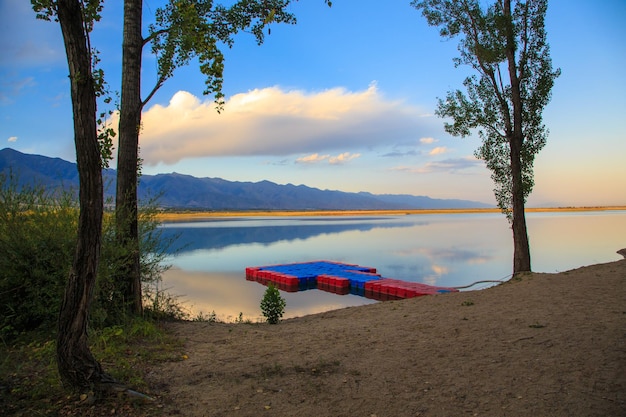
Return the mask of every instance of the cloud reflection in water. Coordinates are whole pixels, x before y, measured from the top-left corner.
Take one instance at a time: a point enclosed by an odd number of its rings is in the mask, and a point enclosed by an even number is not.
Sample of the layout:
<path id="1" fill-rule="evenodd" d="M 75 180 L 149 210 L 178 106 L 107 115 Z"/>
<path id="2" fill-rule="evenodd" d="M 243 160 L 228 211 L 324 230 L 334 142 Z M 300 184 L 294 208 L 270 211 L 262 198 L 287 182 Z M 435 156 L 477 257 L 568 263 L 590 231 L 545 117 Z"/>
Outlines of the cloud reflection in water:
<path id="1" fill-rule="evenodd" d="M 213 310 L 222 319 L 237 318 L 241 311 L 245 319 L 255 320 L 260 317 L 259 303 L 266 288 L 258 283 L 245 280 L 245 267 L 319 260 L 331 260 L 376 268 L 384 277 L 443 286 L 462 286 L 485 279 L 507 279 L 512 270 L 512 237 L 510 227 L 503 215 L 493 214 L 462 214 L 353 217 L 247 218 L 165 225 L 162 230 L 169 236 L 182 233 L 178 245 L 183 248 L 170 262 L 175 267 L 164 275 L 164 285 L 174 293 L 182 295 L 194 313 L 210 314 Z M 552 272 L 575 268 L 583 265 L 620 259 L 615 251 L 626 246 L 626 212 L 596 212 L 590 213 L 532 213 L 527 215 L 534 271 Z M 300 316 L 373 301 L 353 295 L 342 296 L 317 290 L 283 294 L 287 301 L 286 317 Z"/>

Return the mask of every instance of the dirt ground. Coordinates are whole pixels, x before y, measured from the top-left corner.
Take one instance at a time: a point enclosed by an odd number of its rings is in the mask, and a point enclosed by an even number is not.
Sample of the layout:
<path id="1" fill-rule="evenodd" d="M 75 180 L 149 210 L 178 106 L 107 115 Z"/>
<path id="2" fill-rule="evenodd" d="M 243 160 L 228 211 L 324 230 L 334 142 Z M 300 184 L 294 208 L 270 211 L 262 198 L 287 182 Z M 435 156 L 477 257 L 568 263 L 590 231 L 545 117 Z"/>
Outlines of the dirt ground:
<path id="1" fill-rule="evenodd" d="M 162 402 L 166 414 L 186 416 L 364 416 L 626 416 L 626 263 L 625 259 L 556 274 L 530 274 L 517 281 L 478 291 L 422 297 L 350 308 L 282 321 L 279 325 L 256 324 L 172 323 L 168 329 L 185 341 L 185 359 L 152 369 L 147 379 Z"/>

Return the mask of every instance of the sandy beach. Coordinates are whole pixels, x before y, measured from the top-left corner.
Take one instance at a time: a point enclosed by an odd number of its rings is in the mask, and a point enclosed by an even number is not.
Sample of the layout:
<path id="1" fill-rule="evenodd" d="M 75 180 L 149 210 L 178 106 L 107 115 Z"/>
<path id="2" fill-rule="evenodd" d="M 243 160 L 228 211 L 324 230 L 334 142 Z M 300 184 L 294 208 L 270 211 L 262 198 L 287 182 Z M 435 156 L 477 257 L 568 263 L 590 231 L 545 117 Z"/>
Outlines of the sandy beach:
<path id="1" fill-rule="evenodd" d="M 626 416 L 626 263 L 625 259 L 554 274 L 532 273 L 514 281 L 483 290 L 430 296 L 343 309 L 283 321 L 278 325 L 187 322 L 169 324 L 167 329 L 185 341 L 180 361 L 164 363 L 151 370 L 147 378 L 154 396 L 162 403 L 164 415 L 201 416 L 366 416 Z"/>
<path id="2" fill-rule="evenodd" d="M 395 210 L 347 210 L 325 211 L 320 210 L 298 211 L 274 211 L 264 210 L 242 211 L 193 211 L 189 210 L 185 211 L 163 211 L 156 214 L 156 219 L 162 222 L 193 221 L 205 220 L 214 218 L 235 217 L 251 217 L 320 216 L 381 216 L 445 214 L 490 213 L 498 213 L 501 211 L 496 208 L 478 208 L 476 209 L 417 209 Z M 560 207 L 538 208 L 527 208 L 525 212 L 576 212 L 626 210 L 626 206 L 604 206 L 600 207 Z"/>

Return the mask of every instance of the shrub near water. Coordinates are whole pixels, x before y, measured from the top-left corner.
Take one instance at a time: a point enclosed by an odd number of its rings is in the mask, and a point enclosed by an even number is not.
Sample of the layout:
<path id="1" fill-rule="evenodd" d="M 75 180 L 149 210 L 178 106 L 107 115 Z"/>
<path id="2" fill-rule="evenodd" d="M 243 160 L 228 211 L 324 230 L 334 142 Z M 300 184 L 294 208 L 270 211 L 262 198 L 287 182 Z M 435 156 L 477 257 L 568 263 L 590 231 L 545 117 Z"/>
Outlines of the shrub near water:
<path id="1" fill-rule="evenodd" d="M 69 192 L 47 190 L 42 186 L 22 186 L 16 177 L 0 174 L 0 341 L 9 342 L 21 333 L 41 328 L 55 329 L 61 301 L 74 254 L 79 211 L 75 195 Z M 154 210 L 155 203 L 151 201 L 142 207 L 139 221 L 141 245 L 141 270 L 146 312 L 155 317 L 182 318 L 184 314 L 179 304 L 160 287 L 161 273 L 169 267 L 162 263 L 166 255 L 166 250 L 173 241 L 162 238 Z M 105 212 L 100 262 L 94 297 L 90 314 L 90 326 L 98 328 L 125 323 L 130 317 L 125 317 L 119 294 L 112 278 L 120 266 L 116 261 L 125 249 L 118 246 L 115 238 L 113 216 Z"/>
<path id="2" fill-rule="evenodd" d="M 163 238 L 156 215 L 156 201 L 150 200 L 141 205 L 138 215 L 138 221 L 140 244 L 140 269 L 144 307 L 144 312 L 147 317 L 158 319 L 185 319 L 185 313 L 177 298 L 169 294 L 162 286 L 162 273 L 170 267 L 163 262 L 168 255 L 167 251 L 177 237 Z M 116 282 L 119 272 L 124 266 L 121 261 L 126 258 L 125 254 L 131 249 L 120 246 L 115 235 L 114 217 L 111 212 L 104 216 L 101 256 L 98 272 L 97 287 L 90 319 L 93 325 L 100 327 L 123 324 L 131 317 L 126 317 L 128 300 L 124 299 Z"/>
<path id="3" fill-rule="evenodd" d="M 265 292 L 260 306 L 263 314 L 269 324 L 277 324 L 283 316 L 286 304 L 286 301 L 281 297 L 278 289 L 274 285 L 270 284 Z"/>
<path id="4" fill-rule="evenodd" d="M 17 181 L 9 181 L 6 176 L 0 176 L 0 324 L 0 338 L 9 339 L 22 332 L 44 326 L 53 326 L 56 321 L 59 303 L 62 296 L 70 265 L 75 244 L 77 221 L 77 210 L 72 197 L 66 193 L 54 196 L 40 188 L 23 187 L 18 190 Z"/>

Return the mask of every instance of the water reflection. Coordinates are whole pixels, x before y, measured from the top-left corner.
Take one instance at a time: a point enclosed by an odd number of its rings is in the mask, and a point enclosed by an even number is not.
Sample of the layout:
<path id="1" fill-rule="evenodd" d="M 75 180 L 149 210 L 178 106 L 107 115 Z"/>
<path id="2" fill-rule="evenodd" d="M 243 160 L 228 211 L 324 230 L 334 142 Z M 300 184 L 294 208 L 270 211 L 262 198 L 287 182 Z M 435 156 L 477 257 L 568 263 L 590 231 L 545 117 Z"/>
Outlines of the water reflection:
<path id="1" fill-rule="evenodd" d="M 237 272 L 211 272 L 189 271 L 183 270 L 178 267 L 174 267 L 166 273 L 166 281 L 178 295 L 192 315 L 215 313 L 218 319 L 225 321 L 235 321 L 241 313 L 243 318 L 254 322 L 260 321 L 262 317 L 259 305 L 265 291 L 266 287 L 257 283 L 245 280 L 245 273 Z M 302 316 L 352 306 L 364 305 L 375 302 L 366 298 L 349 294 L 344 296 L 316 290 L 308 290 L 295 293 L 287 292 L 280 292 L 287 303 L 287 310 L 284 318 Z"/>
<path id="2" fill-rule="evenodd" d="M 165 284 L 171 291 L 182 295 L 193 313 L 214 311 L 222 319 L 236 318 L 239 314 L 254 320 L 260 316 L 259 302 L 266 288 L 259 284 L 245 280 L 245 267 L 282 263 L 302 262 L 323 259 L 374 267 L 385 277 L 443 286 L 461 286 L 485 279 L 505 279 L 510 275 L 512 263 L 512 234 L 506 219 L 500 214 L 483 214 L 408 215 L 402 216 L 336 218 L 332 217 L 250 218 L 167 224 L 162 227 L 166 236 L 181 234 L 176 246 L 181 251 L 170 259 L 173 268 L 164 275 Z M 596 212 L 591 213 L 530 213 L 528 220 L 534 271 L 555 272 L 590 264 L 620 259 L 615 251 L 626 246 L 626 212 Z M 298 293 L 281 293 L 287 300 L 286 317 L 299 316 L 344 307 L 372 303 L 369 299 L 352 295 L 343 296 L 315 290 Z"/>
<path id="3" fill-rule="evenodd" d="M 352 230 L 366 231 L 382 227 L 405 227 L 413 223 L 405 222 L 395 222 L 388 218 L 346 218 L 294 217 L 289 219 L 272 217 L 256 218 L 223 219 L 199 222 L 171 223 L 163 225 L 163 235 L 166 239 L 179 235 L 174 246 L 169 248 L 171 254 L 183 250 L 187 251 L 198 249 L 223 249 L 233 245 L 256 244 L 268 245 L 275 242 L 282 241 L 305 240 L 323 234 L 334 234 Z M 207 234 L 207 228 L 212 230 Z"/>

